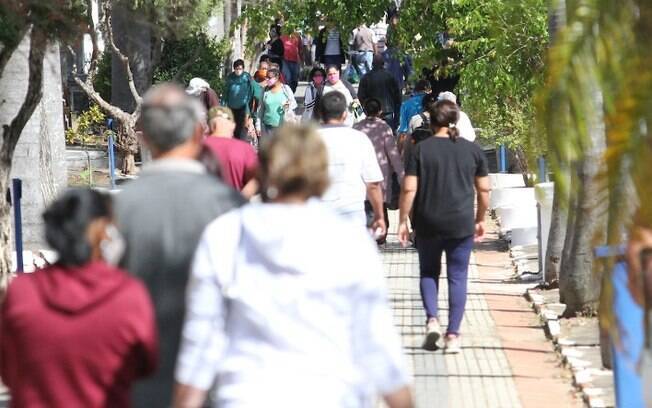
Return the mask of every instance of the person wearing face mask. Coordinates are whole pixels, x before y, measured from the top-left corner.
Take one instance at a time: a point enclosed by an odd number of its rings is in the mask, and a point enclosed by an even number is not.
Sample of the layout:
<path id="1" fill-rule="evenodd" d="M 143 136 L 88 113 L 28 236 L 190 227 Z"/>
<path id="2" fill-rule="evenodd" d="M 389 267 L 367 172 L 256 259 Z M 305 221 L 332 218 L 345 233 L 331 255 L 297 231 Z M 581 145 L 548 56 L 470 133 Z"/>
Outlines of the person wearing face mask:
<path id="1" fill-rule="evenodd" d="M 283 84 L 280 80 L 280 71 L 275 67 L 271 67 L 267 73 L 267 87 L 263 95 L 259 112 L 262 136 L 270 134 L 273 130 L 281 125 L 293 112 L 297 107 L 297 103 L 289 86 Z"/>
<path id="2" fill-rule="evenodd" d="M 330 65 L 326 68 L 327 80 L 324 85 L 322 95 L 324 95 L 336 91 L 342 93 L 346 99 L 347 113 L 344 124 L 350 127 L 355 123 L 355 116 L 352 111 L 357 103 L 357 93 L 351 84 L 341 78 L 341 73 L 338 65 Z"/>
<path id="3" fill-rule="evenodd" d="M 307 122 L 314 119 L 314 111 L 319 100 L 319 96 L 321 93 L 323 88 L 326 75 L 325 70 L 319 67 L 314 67 L 309 74 L 310 82 L 306 89 L 304 99 L 304 111 L 302 115 L 302 121 Z"/>
<path id="4" fill-rule="evenodd" d="M 12 407 L 129 407 L 131 385 L 136 379 L 149 375 L 158 367 L 158 342 L 153 307 L 146 289 L 142 283 L 110 264 L 118 261 L 125 245 L 112 222 L 112 208 L 109 196 L 90 189 L 70 189 L 54 201 L 44 213 L 46 242 L 59 254 L 56 263 L 30 274 L 19 274 L 10 284 L 0 311 L 0 376 L 10 390 Z"/>

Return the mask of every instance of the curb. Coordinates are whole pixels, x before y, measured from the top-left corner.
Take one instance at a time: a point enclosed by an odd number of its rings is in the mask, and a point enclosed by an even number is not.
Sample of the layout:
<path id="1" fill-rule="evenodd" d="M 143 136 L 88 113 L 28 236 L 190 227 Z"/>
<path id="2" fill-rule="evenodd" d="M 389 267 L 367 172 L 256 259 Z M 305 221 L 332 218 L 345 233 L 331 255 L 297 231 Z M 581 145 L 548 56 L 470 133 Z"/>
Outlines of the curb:
<path id="1" fill-rule="evenodd" d="M 592 348 L 578 345 L 572 340 L 561 337 L 561 324 L 558 317 L 565 311 L 566 306 L 560 303 L 545 303 L 544 297 L 532 289 L 528 289 L 525 295 L 526 299 L 531 303 L 534 310 L 539 316 L 543 324 L 547 336 L 553 343 L 555 348 L 559 354 L 564 365 L 571 371 L 573 378 L 573 384 L 581 393 L 583 399 L 590 408 L 606 408 L 615 406 L 613 395 L 613 371 L 596 366 L 593 362 L 585 358 L 586 354 L 593 352 Z"/>

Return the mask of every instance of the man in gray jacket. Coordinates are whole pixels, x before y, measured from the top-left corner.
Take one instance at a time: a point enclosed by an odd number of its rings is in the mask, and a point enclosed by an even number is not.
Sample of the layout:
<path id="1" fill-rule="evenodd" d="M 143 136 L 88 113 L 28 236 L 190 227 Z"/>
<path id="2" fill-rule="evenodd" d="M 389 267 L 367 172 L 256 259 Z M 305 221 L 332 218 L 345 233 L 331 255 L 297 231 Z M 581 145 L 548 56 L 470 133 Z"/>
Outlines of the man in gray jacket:
<path id="1" fill-rule="evenodd" d="M 133 401 L 135 407 L 170 407 L 173 384 L 173 375 L 184 315 L 185 291 L 191 261 L 201 234 L 205 226 L 218 216 L 243 203 L 243 198 L 205 170 L 202 164 L 195 160 L 200 151 L 205 115 L 203 108 L 180 88 L 169 83 L 152 88 L 145 96 L 142 107 L 141 121 L 144 141 L 151 151 L 154 161 L 145 166 L 137 179 L 127 184 L 115 199 L 115 215 L 119 229 L 126 239 L 127 247 L 121 266 L 144 281 L 150 292 L 155 308 L 160 338 L 159 369 L 155 376 L 136 386 Z"/>

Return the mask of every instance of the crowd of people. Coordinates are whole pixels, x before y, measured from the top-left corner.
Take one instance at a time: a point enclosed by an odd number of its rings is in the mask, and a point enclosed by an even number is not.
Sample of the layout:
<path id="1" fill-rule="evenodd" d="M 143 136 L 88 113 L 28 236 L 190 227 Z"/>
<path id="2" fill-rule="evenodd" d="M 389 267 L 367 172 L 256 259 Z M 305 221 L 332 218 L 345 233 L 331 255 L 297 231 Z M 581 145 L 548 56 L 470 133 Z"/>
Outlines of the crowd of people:
<path id="1" fill-rule="evenodd" d="M 199 80 L 186 89 L 170 83 L 155 85 L 144 95 L 139 126 L 153 160 L 113 198 L 93 190 L 71 189 L 54 201 L 44 214 L 46 240 L 59 254 L 58 262 L 34 273 L 17 276 L 10 285 L 0 311 L 0 377 L 9 388 L 14 406 L 153 407 L 237 407 L 266 406 L 369 407 L 381 396 L 389 408 L 412 407 L 411 381 L 387 297 L 378 245 L 385 245 L 389 224 L 388 209 L 399 210 L 398 238 L 404 246 L 415 245 L 419 254 L 421 294 L 426 318 L 423 348 L 461 352 L 460 327 L 464 312 L 469 261 L 474 242 L 483 238 L 489 188 L 486 157 L 476 143 L 470 120 L 460 110 L 452 93 L 432 94 L 428 81 L 418 81 L 413 94 L 403 101 L 402 86 L 389 71 L 371 30 L 362 24 L 353 34 L 354 66 L 361 76 L 358 91 L 341 74 L 345 56 L 340 33 L 331 21 L 316 37 L 318 65 L 311 69 L 301 116 L 294 95 L 305 50 L 301 37 L 284 34 L 279 25 L 272 26 L 268 48 L 254 74 L 246 72 L 243 60 L 235 61 L 220 100 Z M 447 330 L 441 328 L 438 310 L 438 288 L 442 254 L 446 252 L 450 310 Z"/>

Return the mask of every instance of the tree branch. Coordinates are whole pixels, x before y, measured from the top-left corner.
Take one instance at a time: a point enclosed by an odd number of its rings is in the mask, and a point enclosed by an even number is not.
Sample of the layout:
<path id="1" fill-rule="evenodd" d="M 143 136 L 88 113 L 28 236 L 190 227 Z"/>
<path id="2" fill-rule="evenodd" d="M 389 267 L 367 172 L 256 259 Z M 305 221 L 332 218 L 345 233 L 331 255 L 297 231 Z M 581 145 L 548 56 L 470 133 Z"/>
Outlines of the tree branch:
<path id="1" fill-rule="evenodd" d="M 72 71 L 75 82 L 79 85 L 89 98 L 99 106 L 103 111 L 119 120 L 127 120 L 129 114 L 108 102 L 94 89 L 93 80 L 94 75 L 91 75 L 90 71 L 84 82 L 79 75 L 79 71 L 76 63 L 73 63 Z M 68 50 L 73 57 L 73 61 L 77 61 L 77 57 L 74 49 L 70 46 L 68 46 Z M 97 59 L 99 54 L 100 53 L 93 52 L 92 56 L 91 65 L 97 67 L 93 63 L 93 58 Z"/>
<path id="2" fill-rule="evenodd" d="M 88 76 L 90 79 L 91 84 L 95 77 L 97 69 L 99 59 L 100 55 L 98 44 L 97 33 L 97 28 L 95 23 L 93 19 L 92 10 L 92 0 L 87 0 L 87 18 L 89 22 L 89 33 L 91 40 L 92 46 L 92 50 L 90 63 L 88 72 Z"/>
<path id="3" fill-rule="evenodd" d="M 127 74 L 128 84 L 133 98 L 137 105 L 142 104 L 142 98 L 136 88 L 132 70 L 131 70 L 128 57 L 122 53 L 115 43 L 112 28 L 112 8 L 111 1 L 106 1 L 104 7 L 105 19 L 105 33 L 108 41 L 114 53 L 116 54 L 123 64 Z"/>
<path id="4" fill-rule="evenodd" d="M 4 125 L 2 134 L 3 142 L 0 152 L 0 159 L 5 163 L 11 163 L 13 153 L 23 130 L 42 98 L 43 72 L 43 64 L 45 53 L 47 46 L 47 36 L 33 25 L 30 36 L 30 51 L 28 59 L 29 73 L 28 86 L 24 101 L 16 115 L 9 125 Z"/>

